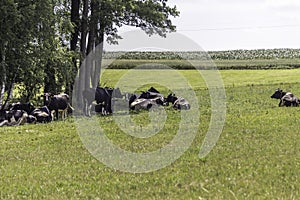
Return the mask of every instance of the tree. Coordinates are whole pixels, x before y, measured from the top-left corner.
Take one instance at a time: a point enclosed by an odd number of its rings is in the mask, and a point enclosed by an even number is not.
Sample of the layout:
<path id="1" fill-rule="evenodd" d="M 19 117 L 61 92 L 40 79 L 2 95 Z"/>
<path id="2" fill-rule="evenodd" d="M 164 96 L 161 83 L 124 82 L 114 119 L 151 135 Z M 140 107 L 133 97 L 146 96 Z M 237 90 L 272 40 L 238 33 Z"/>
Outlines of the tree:
<path id="1" fill-rule="evenodd" d="M 21 101 L 28 101 L 36 96 L 44 86 L 45 91 L 59 92 L 64 88 L 69 80 L 70 71 L 72 67 L 70 58 L 73 56 L 65 44 L 69 40 L 68 36 L 72 28 L 69 17 L 66 13 L 66 1 L 58 0 L 1 0 L 0 15 L 1 21 L 0 26 L 0 75 L 0 82 L 1 96 L 0 103 L 4 102 L 2 107 L 3 109 L 10 99 L 14 86 L 18 88 L 18 92 L 21 96 Z"/>
<path id="2" fill-rule="evenodd" d="M 148 34 L 148 35 L 157 34 L 163 37 L 169 32 L 175 31 L 175 27 L 170 20 L 170 16 L 177 17 L 179 14 L 175 6 L 171 7 L 167 5 L 167 0 L 87 0 L 82 0 L 80 3 L 79 0 L 72 0 L 71 10 L 74 29 L 71 40 L 71 44 L 72 50 L 79 49 L 81 57 L 80 63 L 74 63 L 75 68 L 77 68 L 88 54 L 95 49 L 96 46 L 103 45 L 104 39 L 106 36 L 107 41 L 114 44 L 121 38 L 118 34 L 118 28 L 126 25 L 140 28 Z M 99 81 L 102 55 L 103 50 L 103 46 L 99 49 L 102 49 L 99 53 L 98 60 L 92 63 L 84 63 L 85 68 L 80 70 L 79 77 L 85 82 L 80 82 L 76 96 L 78 97 L 78 102 L 81 98 L 81 91 L 85 88 L 96 87 Z M 82 6 L 82 12 L 77 8 Z M 79 18 L 81 22 L 77 22 Z M 80 37 L 80 41 L 79 43 L 78 37 Z M 76 40 L 77 41 L 76 48 L 75 45 Z"/>
<path id="3" fill-rule="evenodd" d="M 21 100 L 26 101 L 30 100 L 36 97 L 41 91 L 57 93 L 63 90 L 70 94 L 72 89 L 77 72 L 81 63 L 90 52 L 94 51 L 96 46 L 102 45 L 105 37 L 109 43 L 116 43 L 120 37 L 118 34 L 118 28 L 125 25 L 138 27 L 145 31 L 148 35 L 157 34 L 164 36 L 167 32 L 176 30 L 169 19 L 170 15 L 175 17 L 179 14 L 175 7 L 171 7 L 167 6 L 167 0 L 70 0 L 0 0 L 1 5 L 0 11 L 0 103 L 3 108 L 12 95 L 14 87 L 18 87 L 18 94 L 21 94 Z M 78 74 L 86 81 L 81 83 L 79 89 L 90 87 L 96 87 L 99 81 L 102 53 L 100 50 L 98 59 L 89 63 L 85 63 L 86 68 Z"/>

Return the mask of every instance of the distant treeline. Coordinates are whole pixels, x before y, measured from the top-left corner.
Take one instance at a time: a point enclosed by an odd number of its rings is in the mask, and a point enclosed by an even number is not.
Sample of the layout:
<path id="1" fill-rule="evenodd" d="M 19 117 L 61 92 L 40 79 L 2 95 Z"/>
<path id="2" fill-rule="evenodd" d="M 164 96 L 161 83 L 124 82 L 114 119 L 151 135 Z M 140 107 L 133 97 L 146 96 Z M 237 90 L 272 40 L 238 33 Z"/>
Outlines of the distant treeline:
<path id="1" fill-rule="evenodd" d="M 120 59 L 143 60 L 201 60 L 210 58 L 214 60 L 241 60 L 264 59 L 289 59 L 300 58 L 300 49 L 257 49 L 255 50 L 238 50 L 216 51 L 207 51 L 209 52 L 201 51 L 194 51 L 174 52 L 170 51 L 162 52 L 139 52 L 135 51 L 129 52 L 124 52 L 120 51 L 114 52 L 104 52 L 104 58 L 109 59 Z"/>

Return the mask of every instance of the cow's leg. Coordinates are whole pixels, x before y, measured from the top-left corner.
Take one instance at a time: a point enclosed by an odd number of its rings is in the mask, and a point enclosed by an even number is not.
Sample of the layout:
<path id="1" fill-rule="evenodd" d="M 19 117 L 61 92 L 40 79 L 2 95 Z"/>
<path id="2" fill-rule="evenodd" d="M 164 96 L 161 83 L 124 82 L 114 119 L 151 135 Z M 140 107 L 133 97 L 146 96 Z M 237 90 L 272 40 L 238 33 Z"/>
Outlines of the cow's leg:
<path id="1" fill-rule="evenodd" d="M 62 120 L 64 120 L 66 115 L 65 112 L 65 110 L 62 110 L 61 117 Z"/>
<path id="2" fill-rule="evenodd" d="M 27 117 L 28 117 L 27 113 L 23 113 L 23 114 L 16 123 L 17 126 L 22 125 L 24 125 L 27 121 Z"/>
<path id="3" fill-rule="evenodd" d="M 87 99 L 84 99 L 84 109 L 83 107 L 84 111 L 84 113 L 87 117 L 88 113 L 88 105 L 89 107 Z"/>
<path id="4" fill-rule="evenodd" d="M 5 121 L 0 122 L 0 127 L 3 126 L 8 126 L 9 124 L 8 120 L 3 120 Z"/>
<path id="5" fill-rule="evenodd" d="M 107 105 L 107 108 L 108 114 L 112 114 L 112 104 L 110 100 Z"/>
<path id="6" fill-rule="evenodd" d="M 58 118 L 59 114 L 58 110 L 55 110 L 56 120 L 60 119 Z"/>
<path id="7" fill-rule="evenodd" d="M 90 118 L 91 114 L 92 104 L 91 104 L 87 107 L 88 111 L 87 109 L 87 114 Z"/>
<path id="8" fill-rule="evenodd" d="M 108 115 L 107 105 L 102 105 L 102 115 L 106 116 L 107 115 Z"/>

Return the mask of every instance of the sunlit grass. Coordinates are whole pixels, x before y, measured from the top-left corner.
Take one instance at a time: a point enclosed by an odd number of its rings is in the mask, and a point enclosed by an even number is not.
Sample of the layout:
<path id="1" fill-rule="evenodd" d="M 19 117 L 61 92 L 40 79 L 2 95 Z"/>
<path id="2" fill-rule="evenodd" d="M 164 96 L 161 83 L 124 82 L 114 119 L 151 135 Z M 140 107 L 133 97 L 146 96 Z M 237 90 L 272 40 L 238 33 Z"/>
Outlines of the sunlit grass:
<path id="1" fill-rule="evenodd" d="M 300 173 L 298 169 L 300 165 L 300 160 L 299 108 L 277 107 L 279 101 L 269 98 L 277 87 L 294 92 L 296 95 L 300 95 L 299 80 L 300 70 L 275 70 L 257 71 L 220 71 L 226 89 L 227 101 L 227 113 L 225 126 L 217 144 L 207 157 L 201 160 L 198 156 L 200 148 L 209 125 L 210 115 L 210 99 L 203 80 L 196 71 L 180 71 L 190 82 L 194 89 L 198 99 L 200 115 L 199 126 L 196 137 L 188 150 L 177 160 L 169 166 L 154 172 L 137 174 L 123 172 L 107 167 L 91 155 L 82 143 L 73 119 L 46 124 L 28 125 L 17 127 L 0 127 L 0 199 L 139 199 L 278 199 L 297 199 L 300 194 L 299 188 Z M 124 133 L 117 127 L 112 116 L 102 117 L 95 116 L 89 120 L 97 120 L 106 132 L 107 137 L 117 145 L 129 151 L 136 152 L 149 152 L 160 148 L 167 144 L 175 135 L 179 121 L 178 112 L 169 108 L 166 110 L 168 117 L 165 127 L 156 135 L 147 139 L 135 138 Z M 128 71 L 122 70 L 106 70 L 102 80 L 113 86 L 121 76 Z M 142 112 L 131 116 L 134 122 L 143 126 L 149 125 L 149 116 L 147 112 Z M 162 92 L 167 93 L 169 89 L 161 85 Z M 97 130 L 97 127 L 85 127 L 90 128 Z"/>

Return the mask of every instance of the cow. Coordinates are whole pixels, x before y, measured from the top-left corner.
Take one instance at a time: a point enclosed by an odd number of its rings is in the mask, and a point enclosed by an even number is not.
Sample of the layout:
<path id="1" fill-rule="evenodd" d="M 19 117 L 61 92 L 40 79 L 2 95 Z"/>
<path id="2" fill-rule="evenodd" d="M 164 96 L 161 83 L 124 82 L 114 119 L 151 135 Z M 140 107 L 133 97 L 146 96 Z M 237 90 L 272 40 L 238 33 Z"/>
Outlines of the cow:
<path id="1" fill-rule="evenodd" d="M 98 87 L 95 89 L 91 88 L 85 89 L 82 93 L 84 104 L 84 111 L 85 115 L 90 116 L 91 116 L 91 113 L 90 113 L 93 102 L 95 101 L 96 105 L 95 106 L 95 111 L 104 115 L 111 114 L 113 113 L 112 107 L 112 103 L 115 99 L 119 98 L 123 98 L 123 96 L 119 88 Z"/>
<path id="2" fill-rule="evenodd" d="M 159 100 L 157 99 L 161 100 L 156 102 L 158 102 L 158 104 L 163 105 L 164 101 L 165 103 L 164 98 L 164 96 L 157 90 L 153 87 L 151 87 L 151 88 L 146 91 L 147 92 L 142 92 L 142 94 L 137 98 L 143 99 L 141 98 L 150 99 L 154 99 Z"/>
<path id="3" fill-rule="evenodd" d="M 51 112 L 47 106 L 42 106 L 44 107 L 34 109 L 31 113 L 30 116 L 34 116 L 32 117 L 33 121 L 35 117 L 35 121 L 41 123 L 51 122 L 53 119 L 52 113 Z"/>
<path id="4" fill-rule="evenodd" d="M 62 113 L 61 117 L 63 121 L 66 118 L 68 109 L 70 108 L 70 109 L 74 110 L 74 109 L 70 104 L 69 95 L 63 93 L 61 94 L 54 95 L 50 93 L 45 93 L 44 96 L 44 106 L 47 106 L 50 111 L 50 112 L 55 111 L 55 117 L 58 121 L 58 114 L 60 110 Z"/>
<path id="5" fill-rule="evenodd" d="M 158 97 L 151 99 L 140 98 L 136 98 L 135 100 L 131 102 L 129 106 L 130 110 L 138 110 L 142 109 L 144 110 L 148 110 L 154 106 L 161 105 L 161 99 Z"/>
<path id="6" fill-rule="evenodd" d="M 280 99 L 280 101 L 278 106 L 280 107 L 284 106 L 288 107 L 293 106 L 298 106 L 300 102 L 297 96 L 296 96 L 290 92 L 285 92 L 279 88 L 277 89 L 276 89 L 274 93 L 271 97 L 272 98 L 276 99 Z"/>
<path id="7" fill-rule="evenodd" d="M 191 107 L 188 101 L 182 97 L 176 97 L 175 94 L 169 94 L 166 99 L 166 102 L 171 102 L 173 106 L 171 106 L 175 109 L 182 110 L 189 110 Z"/>
<path id="8" fill-rule="evenodd" d="M 139 110 L 141 109 L 148 110 L 154 105 L 165 105 L 164 102 L 165 102 L 164 97 L 158 90 L 153 87 L 152 87 L 146 91 L 143 91 L 140 95 L 138 94 L 128 94 L 126 95 L 129 103 L 129 109 L 132 110 Z"/>
<path id="9" fill-rule="evenodd" d="M 29 102 L 25 103 L 21 103 L 19 102 L 17 103 L 13 103 L 9 105 L 8 109 L 11 110 L 22 110 L 28 113 L 29 114 L 36 108 Z"/>
<path id="10" fill-rule="evenodd" d="M 0 110 L 0 126 L 16 126 L 25 124 L 27 121 L 28 114 L 24 111 L 20 110 Z"/>
<path id="11" fill-rule="evenodd" d="M 151 87 L 150 89 L 141 93 L 140 95 L 136 94 L 131 94 L 129 98 L 129 109 L 132 110 L 136 110 L 143 109 L 148 110 L 154 105 L 166 105 L 165 102 L 164 96 L 157 90 L 155 88 Z"/>
<path id="12" fill-rule="evenodd" d="M 38 122 L 42 123 L 47 122 L 51 122 L 53 117 L 50 111 L 47 106 L 44 106 L 40 108 L 35 108 L 30 102 L 24 103 L 17 102 L 19 103 L 12 103 L 9 107 L 10 110 L 22 110 L 28 113 L 26 120 L 27 123 L 34 123 Z"/>

